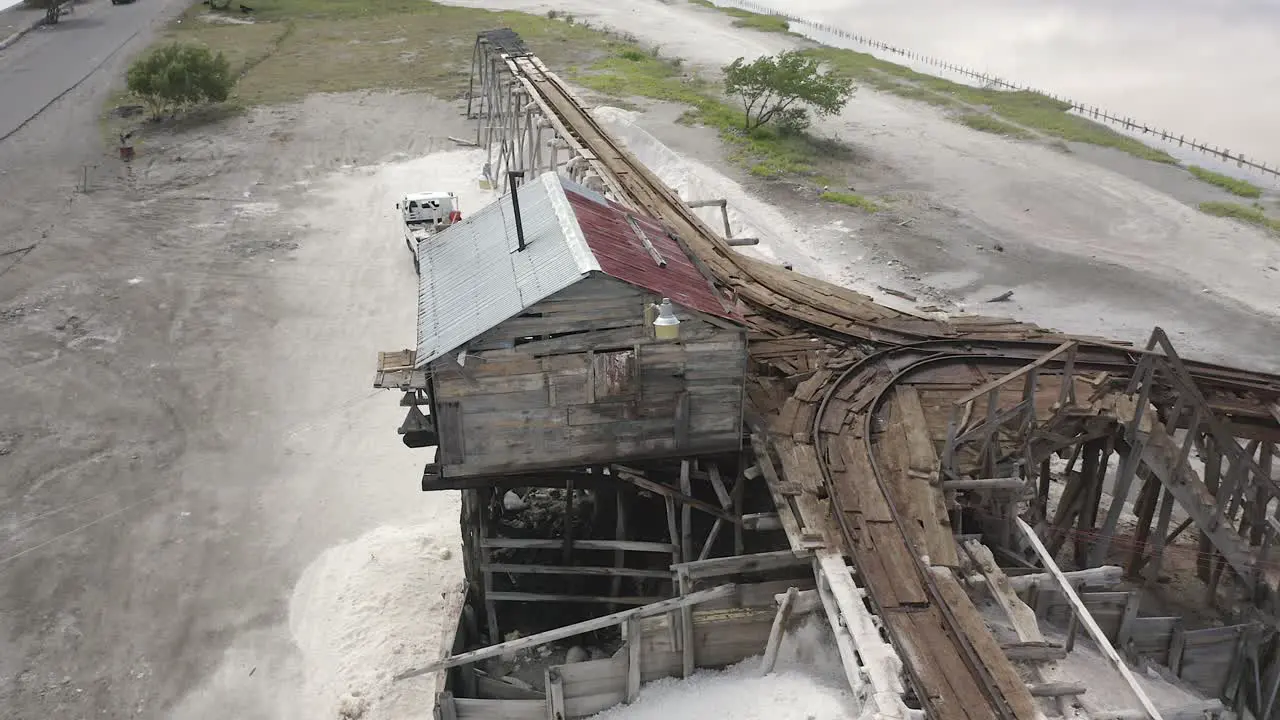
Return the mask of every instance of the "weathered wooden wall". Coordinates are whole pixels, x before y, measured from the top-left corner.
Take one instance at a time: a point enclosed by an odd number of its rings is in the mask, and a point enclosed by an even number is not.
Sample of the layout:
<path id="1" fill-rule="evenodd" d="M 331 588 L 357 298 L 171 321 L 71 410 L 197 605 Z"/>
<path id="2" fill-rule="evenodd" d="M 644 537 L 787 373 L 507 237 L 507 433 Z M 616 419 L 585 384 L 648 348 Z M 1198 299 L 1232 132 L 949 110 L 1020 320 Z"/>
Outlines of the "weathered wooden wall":
<path id="1" fill-rule="evenodd" d="M 1144 660 L 1168 667 L 1176 676 L 1211 698 L 1222 696 L 1233 673 L 1238 672 L 1238 659 L 1246 636 L 1252 625 L 1238 625 L 1185 631 L 1180 617 L 1146 617 L 1138 615 L 1139 594 L 1135 592 L 1086 592 L 1079 595 L 1109 640 L 1134 663 Z M 1028 601 L 1041 618 L 1060 626 L 1069 623 L 1070 607 L 1062 592 L 1051 589 L 1033 589 L 1026 593 Z"/>
<path id="2" fill-rule="evenodd" d="M 632 458 L 657 457 L 737 450 L 741 444 L 741 418 L 746 365 L 745 330 L 677 309 L 681 321 L 679 341 L 658 341 L 644 318 L 647 305 L 659 299 L 607 277 L 593 277 L 557 294 L 468 343 L 467 353 L 477 355 L 459 367 L 453 354 L 432 363 L 432 394 L 440 438 L 439 457 L 442 477 L 454 477 L 607 463 Z"/>
<path id="3" fill-rule="evenodd" d="M 508 720 L 545 720 L 552 717 L 550 703 L 562 703 L 564 719 L 587 717 L 623 702 L 627 695 L 631 654 L 626 644 L 610 658 L 553 667 L 548 674 L 548 688 L 556 686 L 549 697 L 543 692 L 513 690 L 512 686 L 482 678 L 477 687 L 480 698 L 465 698 L 446 693 L 439 697 L 440 717 L 473 720 L 500 718 Z M 692 613 L 697 666 L 707 668 L 724 667 L 764 652 L 776 611 L 773 602 L 774 594 L 785 591 L 787 587 L 807 588 L 814 584 L 811 578 L 806 581 L 777 581 L 741 586 L 737 600 L 711 603 Z M 682 649 L 677 641 L 679 620 L 677 613 L 639 620 L 640 660 L 639 681 L 647 682 L 665 677 L 679 677 L 682 671 Z"/>

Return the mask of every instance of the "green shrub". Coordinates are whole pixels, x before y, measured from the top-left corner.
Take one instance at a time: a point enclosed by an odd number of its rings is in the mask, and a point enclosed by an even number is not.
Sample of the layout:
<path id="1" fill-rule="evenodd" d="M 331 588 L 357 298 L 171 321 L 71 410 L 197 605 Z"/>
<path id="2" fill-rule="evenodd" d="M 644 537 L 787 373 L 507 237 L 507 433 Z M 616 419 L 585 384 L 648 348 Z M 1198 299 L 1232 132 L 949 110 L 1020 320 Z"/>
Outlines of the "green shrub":
<path id="1" fill-rule="evenodd" d="M 168 111 L 206 102 L 224 102 L 228 97 L 236 79 L 232 74 L 229 62 L 221 52 L 213 53 L 207 47 L 178 43 L 172 43 L 161 47 L 133 63 L 127 74 L 127 89 L 145 102 L 156 118 Z"/>

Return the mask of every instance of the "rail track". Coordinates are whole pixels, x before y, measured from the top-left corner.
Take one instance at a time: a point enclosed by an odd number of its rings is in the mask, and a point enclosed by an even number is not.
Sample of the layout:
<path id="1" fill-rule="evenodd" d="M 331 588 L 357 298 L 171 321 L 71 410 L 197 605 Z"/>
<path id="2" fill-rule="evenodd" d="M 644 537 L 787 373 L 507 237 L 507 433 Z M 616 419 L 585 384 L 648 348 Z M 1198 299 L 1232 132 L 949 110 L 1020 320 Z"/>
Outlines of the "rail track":
<path id="1" fill-rule="evenodd" d="M 985 630 L 976 633 L 957 614 L 954 579 L 928 566 L 912 543 L 915 533 L 895 498 L 895 475 L 886 467 L 874 424 L 893 402 L 894 388 L 915 373 L 941 363 L 963 362 L 1007 370 L 1036 359 L 1068 338 L 1061 334 L 1011 320 L 967 317 L 945 320 L 886 308 L 857 293 L 736 253 L 682 199 L 614 139 L 561 80 L 510 33 L 492 36 L 506 68 L 574 152 L 588 161 L 614 198 L 662 221 L 720 287 L 745 307 L 754 339 L 812 336 L 835 348 L 856 348 L 860 359 L 841 372 L 829 372 L 816 395 L 820 400 L 806 433 L 816 447 L 817 464 L 841 534 L 842 550 L 851 557 L 891 640 L 899 652 L 919 704 L 932 719 L 1032 718 L 1035 705 Z M 1212 408 L 1238 424 L 1274 427 L 1278 422 L 1270 407 L 1280 399 L 1280 377 L 1190 361 L 1187 366 Z M 1095 338 L 1072 338 L 1079 343 L 1077 366 L 1123 378 L 1133 374 L 1145 350 Z M 777 416 L 780 405 L 756 402 L 758 414 Z M 865 399 L 857 409 L 834 400 L 856 394 Z"/>

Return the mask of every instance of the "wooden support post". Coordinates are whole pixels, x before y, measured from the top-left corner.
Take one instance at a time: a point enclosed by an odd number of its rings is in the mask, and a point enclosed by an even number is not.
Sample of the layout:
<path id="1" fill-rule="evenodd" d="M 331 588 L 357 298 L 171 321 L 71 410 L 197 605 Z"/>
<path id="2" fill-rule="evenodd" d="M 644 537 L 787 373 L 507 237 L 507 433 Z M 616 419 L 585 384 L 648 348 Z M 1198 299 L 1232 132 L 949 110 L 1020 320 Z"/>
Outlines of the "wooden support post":
<path id="1" fill-rule="evenodd" d="M 690 504 L 683 503 L 681 509 L 681 542 L 682 556 L 685 562 L 693 560 L 694 547 L 692 541 L 692 508 Z M 687 497 L 692 497 L 692 489 L 690 473 L 690 460 L 682 460 L 680 471 L 680 490 Z"/>
<path id="2" fill-rule="evenodd" d="M 563 681 L 559 666 L 554 666 L 546 669 L 545 674 L 545 685 L 547 690 L 548 708 L 548 720 L 565 720 L 566 716 L 565 709 L 565 701 Z"/>
<path id="3" fill-rule="evenodd" d="M 1016 519 L 1016 523 L 1047 569 L 1055 578 L 1086 630 L 1092 637 L 1099 650 L 1103 652 L 1127 683 L 1150 720 L 1163 720 L 1161 714 L 1149 698 L 1123 660 L 1111 645 L 1106 636 L 1094 620 L 1088 609 L 1062 573 L 1032 528 L 1020 519 Z"/>
<path id="4" fill-rule="evenodd" d="M 669 535 L 672 547 L 672 568 L 683 562 L 682 552 L 680 544 L 680 533 L 678 527 L 676 506 L 674 498 L 670 496 L 665 496 L 666 515 Z M 674 648 L 679 646 L 680 639 L 678 630 L 679 624 L 678 612 L 671 612 L 668 617 L 668 627 Z M 672 575 L 672 584 L 671 595 L 678 598 L 681 593 L 678 573 Z"/>
<path id="5" fill-rule="evenodd" d="M 1103 439 L 1090 441 L 1085 449 L 1093 458 L 1093 472 L 1089 477 L 1088 491 L 1083 499 L 1082 509 L 1078 518 L 1074 560 L 1079 565 L 1088 565 L 1088 558 L 1094 543 L 1089 539 L 1093 537 L 1106 474 L 1115 445 L 1116 435 L 1112 434 Z"/>
<path id="6" fill-rule="evenodd" d="M 1092 470 L 1089 457 L 1086 453 L 1081 473 L 1072 473 L 1075 456 L 1067 467 L 1067 485 L 1059 500 L 1048 534 L 1048 548 L 1055 558 L 1070 534 L 1070 528 L 1074 518 L 1086 500 L 1089 477 Z"/>
<path id="7" fill-rule="evenodd" d="M 573 479 L 566 480 L 563 526 L 563 565 L 568 566 L 572 565 L 573 541 L 574 500 L 575 492 Z"/>
<path id="8" fill-rule="evenodd" d="M 1113 491 L 1112 501 L 1100 537 L 1092 550 L 1089 565 L 1100 565 L 1105 564 L 1110 545 L 1130 491 L 1132 481 L 1141 462 L 1142 442 L 1137 435 L 1150 398 L 1151 381 L 1142 377 L 1141 371 L 1134 376 L 1133 382 L 1141 384 L 1137 401 L 1135 416 L 1127 425 L 1126 438 L 1128 442 L 1128 449 L 1123 458 Z"/>
<path id="9" fill-rule="evenodd" d="M 1126 603 L 1123 609 L 1121 619 L 1113 645 L 1126 652 L 1132 637 L 1133 626 L 1138 617 L 1141 601 L 1140 595 L 1136 592 L 1130 592 L 1126 599 Z"/>
<path id="10" fill-rule="evenodd" d="M 681 536 L 677 524 L 676 506 L 673 498 L 669 496 L 665 497 L 667 522 L 670 541 L 673 548 L 672 553 L 672 565 L 677 565 L 684 562 L 682 555 L 681 544 Z M 673 595 L 678 594 L 678 589 L 673 580 Z"/>
<path id="11" fill-rule="evenodd" d="M 490 538 L 488 516 L 491 503 L 491 489 L 479 489 L 474 491 L 478 510 L 480 557 L 482 573 L 482 590 L 490 643 L 496 643 L 501 641 L 500 628 L 496 614 L 496 604 L 491 597 L 493 592 L 492 573 L 488 568 L 491 564 L 491 551 L 485 542 Z"/>
<path id="12" fill-rule="evenodd" d="M 457 720 L 457 709 L 453 694 L 450 692 L 446 691 L 438 694 L 436 701 L 436 707 L 437 711 L 436 716 L 437 720 Z"/>
<path id="13" fill-rule="evenodd" d="M 627 647 L 627 678 L 625 700 L 627 704 L 633 703 L 638 697 L 641 683 L 642 661 L 642 640 L 639 620 L 634 619 L 623 622 L 623 633 Z"/>
<path id="14" fill-rule="evenodd" d="M 790 619 L 799 592 L 796 587 L 789 587 L 780 603 L 771 628 L 763 658 L 758 673 L 763 676 L 772 672 L 776 664 L 777 658 L 785 628 Z"/>
<path id="15" fill-rule="evenodd" d="M 744 514 L 745 489 L 747 478 L 745 470 L 749 465 L 747 453 L 745 451 L 740 455 L 739 470 L 732 492 L 733 507 L 732 512 L 735 517 L 739 518 L 739 522 L 734 524 L 734 554 L 739 556 L 745 554 L 744 525 L 742 521 Z"/>
<path id="16" fill-rule="evenodd" d="M 1144 472 L 1145 481 L 1134 508 L 1134 512 L 1137 517 L 1137 523 L 1135 529 L 1134 542 L 1127 568 L 1127 575 L 1134 576 L 1137 572 L 1139 560 L 1145 553 L 1161 485 L 1160 481 L 1154 473 Z"/>
<path id="17" fill-rule="evenodd" d="M 737 522 L 733 523 L 738 529 L 736 534 L 741 534 L 741 516 L 733 513 L 733 499 L 725 487 L 718 467 L 714 464 L 709 464 L 707 469 L 709 479 L 715 491 L 723 511 L 736 518 Z M 698 557 L 700 561 L 708 558 L 725 521 L 722 517 L 717 517 L 703 545 Z"/>
<path id="18" fill-rule="evenodd" d="M 682 677 L 689 677 L 693 672 L 696 666 L 695 642 L 692 615 L 692 606 L 683 604 L 680 609 L 680 632 L 682 655 Z M 692 592 L 692 581 L 686 568 L 682 567 L 677 570 L 680 594 L 681 598 L 688 595 Z"/>
<path id="19" fill-rule="evenodd" d="M 1158 519 L 1155 532 L 1156 533 L 1155 544 L 1152 555 L 1152 561 L 1147 578 L 1147 582 L 1153 585 L 1159 582 L 1159 575 L 1162 568 L 1167 539 L 1168 527 L 1170 523 L 1173 503 L 1173 495 L 1166 489 L 1162 494 Z"/>
<path id="20" fill-rule="evenodd" d="M 615 488 L 615 504 L 616 510 L 615 533 L 615 539 L 621 541 L 626 540 L 627 532 L 626 514 L 627 504 L 623 486 L 619 483 Z M 625 550 L 619 549 L 614 551 L 614 565 L 618 570 L 626 567 Z M 621 594 L 622 575 L 620 574 L 611 579 L 611 596 L 616 597 Z M 611 605 L 610 612 L 614 611 L 616 607 Z"/>
<path id="21" fill-rule="evenodd" d="M 1049 459 L 1047 458 L 1040 464 L 1039 477 L 1039 486 L 1038 490 L 1035 517 L 1038 523 L 1048 518 L 1048 506 L 1051 483 L 1051 471 Z"/>

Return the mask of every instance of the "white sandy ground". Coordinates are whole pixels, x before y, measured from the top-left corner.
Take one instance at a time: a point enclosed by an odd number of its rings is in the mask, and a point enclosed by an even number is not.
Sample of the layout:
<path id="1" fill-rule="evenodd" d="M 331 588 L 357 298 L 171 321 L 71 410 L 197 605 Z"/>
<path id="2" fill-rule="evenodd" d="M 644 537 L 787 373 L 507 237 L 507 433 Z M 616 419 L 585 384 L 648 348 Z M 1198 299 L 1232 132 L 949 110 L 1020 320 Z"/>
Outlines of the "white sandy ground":
<path id="1" fill-rule="evenodd" d="M 457 191 L 463 211 L 472 211 L 489 202 L 491 193 L 480 191 L 476 181 L 484 153 L 472 150 L 435 153 L 412 160 L 398 159 L 373 167 L 347 168 L 334 175 L 300 183 L 307 201 L 288 218 L 300 232 L 296 261 L 275 269 L 292 301 L 320 306 L 310 316 L 317 332 L 325 332 L 326 305 L 348 304 L 341 312 L 374 317 L 382 310 L 393 314 L 395 323 L 376 322 L 353 328 L 347 342 L 332 350 L 342 362 L 315 363 L 312 367 L 334 368 L 335 375 L 307 378 L 310 394 L 326 387 L 358 398 L 327 421 L 294 428 L 282 449 L 287 459 L 280 475 L 309 482 L 344 484 L 358 491 L 344 494 L 342 506 L 330 506 L 323 500 L 293 510 L 301 517 L 282 519 L 281 526 L 311 526 L 305 515 L 362 514 L 370 531 L 322 553 L 306 567 L 290 598 L 287 634 L 279 627 L 250 631 L 234 643 L 213 675 L 173 711 L 176 720 L 234 717 L 246 720 L 312 720 L 347 716 L 381 720 L 430 718 L 433 704 L 428 679 L 391 683 L 391 675 L 436 659 L 440 650 L 442 593 L 462 580 L 457 493 L 421 493 L 413 481 L 428 450 L 398 451 L 394 429 L 404 416 L 394 392 L 370 390 L 370 352 L 412 346 L 414 313 L 412 265 L 402 242 L 394 204 L 402 193 L 426 188 Z M 282 343 L 305 347 L 306 327 L 281 326 Z M 272 205 L 246 200 L 239 212 L 271 214 Z M 382 292 L 351 295 L 337 290 L 346 287 L 385 288 Z M 381 283 L 360 281 L 362 275 L 383 276 Z M 324 532 L 325 523 L 315 522 L 313 532 Z M 264 478 L 267 496 L 273 483 Z M 388 262 L 397 269 L 387 276 Z M 335 497 L 331 490 L 316 496 Z"/>
<path id="2" fill-rule="evenodd" d="M 1280 294 L 1273 289 L 1280 278 L 1280 245 L 1261 231 L 1234 221 L 1210 217 L 1141 182 L 1103 168 L 1077 156 L 968 129 L 946 119 L 937 109 L 863 88 L 840 115 L 818 124 L 816 129 L 852 143 L 910 178 L 901 191 L 925 190 L 931 203 L 951 211 L 970 236 L 1001 242 L 1014 256 L 1055 254 L 1103 271 L 1122 265 L 1189 295 L 1205 294 L 1260 316 L 1280 317 Z M 446 0 L 446 4 L 543 13 L 553 9 L 593 24 L 626 31 L 670 57 L 682 57 L 705 72 L 741 56 L 752 57 L 799 46 L 797 38 L 732 28 L 724 14 L 674 1 L 645 0 L 618 5 L 580 0 Z M 1143 339 L 1155 323 L 1191 322 L 1152 301 L 1131 297 L 1126 307 L 1091 299 L 1079 289 L 1100 282 L 1084 269 L 1077 287 L 1063 287 L 1041 271 L 992 288 L 972 288 L 979 275 L 977 268 L 958 266 L 928 273 L 922 280 L 940 289 L 967 292 L 957 300 L 972 311 L 1019 317 L 1066 331 Z M 1210 335 L 1211 327 L 1188 326 L 1188 337 L 1178 339 L 1185 351 L 1266 367 L 1276 366 L 1273 352 L 1263 346 L 1244 351 Z M 1016 289 L 1015 302 L 988 306 L 981 301 L 1010 287 Z M 823 256 L 825 264 L 848 265 L 864 256 L 857 250 L 843 257 Z M 853 240 L 864 239 L 854 216 L 848 234 Z M 1101 287 L 1102 294 L 1123 295 L 1127 288 Z M 803 216 L 793 222 L 804 227 Z"/>

